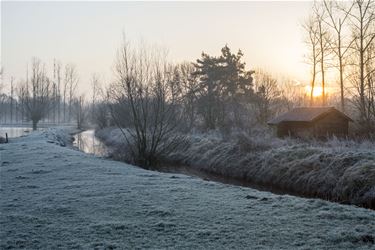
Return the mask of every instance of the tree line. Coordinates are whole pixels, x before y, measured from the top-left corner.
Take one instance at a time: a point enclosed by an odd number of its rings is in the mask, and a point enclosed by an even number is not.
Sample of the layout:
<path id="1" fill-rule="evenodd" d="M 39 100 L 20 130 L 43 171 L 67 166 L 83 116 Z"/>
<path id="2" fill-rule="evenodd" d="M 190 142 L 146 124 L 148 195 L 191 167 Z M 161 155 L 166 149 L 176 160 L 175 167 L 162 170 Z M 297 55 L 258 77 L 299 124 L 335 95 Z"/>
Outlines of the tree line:
<path id="1" fill-rule="evenodd" d="M 163 154 L 183 144 L 184 134 L 199 130 L 200 131 L 216 130 L 229 135 L 234 130 L 245 130 L 249 131 L 258 126 L 265 128 L 268 120 L 276 114 L 289 109 L 296 105 L 303 105 L 307 100 L 303 87 L 287 80 L 280 81 L 264 70 L 248 70 L 243 60 L 243 51 L 232 52 L 227 44 L 223 47 L 218 55 L 214 56 L 203 52 L 195 62 L 187 62 L 176 64 L 169 63 L 167 55 L 163 49 L 141 45 L 133 44 L 125 39 L 118 53 L 115 63 L 115 80 L 105 89 L 94 87 L 100 91 L 101 101 L 93 106 L 93 121 L 98 127 L 117 126 L 121 131 L 128 146 L 128 150 L 134 163 L 145 167 L 154 166 Z"/>
<path id="2" fill-rule="evenodd" d="M 314 3 L 311 15 L 304 24 L 309 52 L 307 59 L 311 66 L 311 93 L 307 93 L 304 86 L 284 77 L 276 76 L 262 69 L 248 69 L 244 61 L 244 53 L 240 50 L 233 52 L 227 44 L 215 56 L 203 52 L 194 62 L 170 63 L 165 50 L 152 46 L 133 44 L 125 39 L 118 51 L 115 61 L 114 77 L 110 83 L 105 83 L 95 74 L 91 77 L 92 96 L 89 100 L 77 95 L 78 73 L 75 67 L 70 64 L 63 66 L 55 60 L 52 77 L 46 72 L 44 63 L 37 59 L 32 60 L 31 68 L 27 70 L 26 79 L 21 81 L 15 87 L 12 79 L 10 95 L 0 95 L 2 118 L 5 111 L 12 121 L 14 115 L 22 120 L 31 120 L 35 129 L 40 120 L 63 122 L 77 122 L 78 127 L 89 121 L 98 127 L 117 126 L 121 129 L 133 161 L 137 164 L 150 167 L 168 151 L 182 144 L 184 132 L 216 130 L 229 135 L 233 130 L 252 131 L 256 129 L 267 129 L 266 123 L 271 117 L 296 106 L 331 105 L 336 106 L 356 119 L 361 133 L 368 135 L 375 134 L 375 98 L 374 77 L 375 21 L 374 2 L 357 0 L 352 2 L 323 1 Z M 337 81 L 340 91 L 339 98 L 326 92 L 327 84 L 332 85 L 327 76 L 331 72 L 337 72 Z M 319 84 L 322 89 L 321 97 L 314 97 L 314 90 Z"/>
<path id="3" fill-rule="evenodd" d="M 309 50 L 309 54 L 307 60 L 311 66 L 311 84 L 310 105 L 328 105 L 326 92 L 327 80 L 327 72 L 333 71 L 336 76 L 340 91 L 340 103 L 339 108 L 344 112 L 352 113 L 359 122 L 364 133 L 374 131 L 375 127 L 375 88 L 374 84 L 375 74 L 375 68 L 374 64 L 375 54 L 375 5 L 374 1 L 357 0 L 353 1 L 331 1 L 326 0 L 314 2 L 310 17 L 306 20 L 303 26 L 306 33 L 306 40 Z M 319 83 L 322 89 L 322 96 L 321 100 L 314 100 L 313 90 Z"/>
<path id="4" fill-rule="evenodd" d="M 83 104 L 82 98 L 76 94 L 79 80 L 77 68 L 72 64 L 67 64 L 63 67 L 61 63 L 55 60 L 53 64 L 53 72 L 51 77 L 46 70 L 46 65 L 36 58 L 32 58 L 30 67 L 26 69 L 26 78 L 16 82 L 12 76 L 9 82 L 10 90 L 9 94 L 5 94 L 2 90 L 5 86 L 0 86 L 0 121 L 4 124 L 9 124 L 22 123 L 32 121 L 33 130 L 37 128 L 37 124 L 41 121 L 56 124 L 78 122 L 76 118 L 80 113 L 80 108 Z"/>

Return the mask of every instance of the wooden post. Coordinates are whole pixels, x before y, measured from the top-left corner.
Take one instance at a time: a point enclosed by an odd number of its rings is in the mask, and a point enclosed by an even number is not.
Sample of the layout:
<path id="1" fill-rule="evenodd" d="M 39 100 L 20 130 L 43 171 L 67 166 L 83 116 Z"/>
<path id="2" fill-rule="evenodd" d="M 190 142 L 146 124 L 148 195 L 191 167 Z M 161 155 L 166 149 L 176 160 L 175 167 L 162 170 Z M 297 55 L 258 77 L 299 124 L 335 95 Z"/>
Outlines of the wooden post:
<path id="1" fill-rule="evenodd" d="M 5 143 L 8 143 L 8 135 L 9 134 L 5 133 L 6 137 L 6 139 Z"/>

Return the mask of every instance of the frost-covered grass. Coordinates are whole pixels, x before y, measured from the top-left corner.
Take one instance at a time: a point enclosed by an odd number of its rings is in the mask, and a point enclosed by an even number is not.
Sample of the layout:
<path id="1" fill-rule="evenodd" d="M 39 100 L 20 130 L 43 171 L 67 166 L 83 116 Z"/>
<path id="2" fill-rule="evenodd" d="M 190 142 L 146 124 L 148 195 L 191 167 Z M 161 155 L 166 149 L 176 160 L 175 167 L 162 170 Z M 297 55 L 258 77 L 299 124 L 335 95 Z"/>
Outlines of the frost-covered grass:
<path id="1" fill-rule="evenodd" d="M 197 134 L 188 136 L 186 145 L 177 148 L 172 152 L 164 156 L 164 163 L 168 164 L 188 166 L 198 170 L 243 180 L 272 189 L 299 195 L 314 197 L 375 208 L 375 143 L 368 141 L 341 140 L 336 138 L 325 141 L 305 141 L 289 139 L 281 140 L 266 133 L 255 135 L 248 135 L 244 133 L 237 133 L 229 137 L 224 137 L 219 134 Z M 97 133 L 100 137 L 104 139 L 106 143 L 114 147 L 117 152 L 126 152 L 126 148 L 118 129 L 109 129 Z"/>
<path id="2" fill-rule="evenodd" d="M 375 211 L 313 199 L 300 198 L 286 195 L 281 196 L 246 188 L 205 181 L 197 178 L 176 174 L 169 174 L 147 171 L 119 162 L 102 159 L 60 146 L 62 141 L 67 141 L 70 135 L 60 130 L 50 130 L 43 132 L 36 132 L 7 144 L 0 145 L 0 198 L 0 249 L 7 249 L 196 249 L 373 249 L 375 236 Z"/>

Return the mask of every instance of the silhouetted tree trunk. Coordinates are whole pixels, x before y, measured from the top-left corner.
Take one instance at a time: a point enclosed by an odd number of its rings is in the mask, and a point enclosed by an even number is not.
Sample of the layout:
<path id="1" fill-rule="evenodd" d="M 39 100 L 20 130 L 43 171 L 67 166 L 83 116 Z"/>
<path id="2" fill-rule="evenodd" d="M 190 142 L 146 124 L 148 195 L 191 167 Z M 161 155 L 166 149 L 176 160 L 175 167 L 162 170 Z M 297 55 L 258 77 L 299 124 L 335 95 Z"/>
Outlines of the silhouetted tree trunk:
<path id="1" fill-rule="evenodd" d="M 318 3 L 315 3 L 313 8 L 314 12 L 314 16 L 317 26 L 318 37 L 319 45 L 319 55 L 320 53 L 319 61 L 321 78 L 322 94 L 322 105 L 325 106 L 326 104 L 326 84 L 325 79 L 326 75 L 326 63 L 328 56 L 330 48 L 329 47 L 329 33 L 326 27 L 325 26 L 325 20 L 326 16 L 325 9 L 317 4 Z"/>
<path id="2" fill-rule="evenodd" d="M 305 30 L 307 33 L 307 39 L 306 43 L 310 49 L 310 53 L 307 59 L 312 68 L 311 69 L 311 78 L 312 76 L 310 87 L 311 85 L 310 102 L 310 106 L 313 106 L 314 102 L 314 94 L 313 96 L 315 86 L 317 71 L 317 67 L 319 60 L 319 56 L 318 45 L 319 47 L 318 31 L 317 22 L 314 16 L 310 16 L 303 26 Z"/>
<path id="3" fill-rule="evenodd" d="M 14 84 L 13 86 L 14 79 L 15 78 L 11 77 L 11 84 L 10 82 L 11 86 L 10 99 L 10 123 L 14 122 L 13 121 L 13 114 L 14 98 Z"/>

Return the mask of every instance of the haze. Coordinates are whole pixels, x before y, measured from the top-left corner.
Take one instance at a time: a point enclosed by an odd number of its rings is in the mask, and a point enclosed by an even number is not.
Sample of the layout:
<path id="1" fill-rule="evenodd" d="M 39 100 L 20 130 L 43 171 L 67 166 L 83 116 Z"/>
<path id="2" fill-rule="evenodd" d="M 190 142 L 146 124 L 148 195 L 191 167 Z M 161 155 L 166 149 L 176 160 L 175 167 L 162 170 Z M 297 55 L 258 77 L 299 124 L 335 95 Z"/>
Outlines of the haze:
<path id="1" fill-rule="evenodd" d="M 218 55 L 222 47 L 227 43 L 234 51 L 241 49 L 244 53 L 248 68 L 264 68 L 278 74 L 282 74 L 307 84 L 308 83 L 309 67 L 303 62 L 305 53 L 304 36 L 301 24 L 303 20 L 309 13 L 311 2 L 115 2 L 2 2 L 2 29 L 1 50 L 5 84 L 11 75 L 18 79 L 24 78 L 27 64 L 33 56 L 38 57 L 50 67 L 52 67 L 54 57 L 64 63 L 74 63 L 77 67 L 80 77 L 81 91 L 88 87 L 91 73 L 98 73 L 108 81 L 112 80 L 112 68 L 116 51 L 121 42 L 123 32 L 132 40 L 142 40 L 160 45 L 168 49 L 170 58 L 175 62 L 186 61 L 195 61 L 203 51 L 213 55 Z"/>

